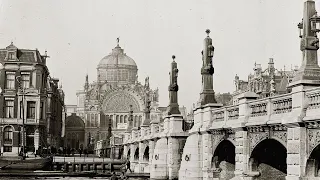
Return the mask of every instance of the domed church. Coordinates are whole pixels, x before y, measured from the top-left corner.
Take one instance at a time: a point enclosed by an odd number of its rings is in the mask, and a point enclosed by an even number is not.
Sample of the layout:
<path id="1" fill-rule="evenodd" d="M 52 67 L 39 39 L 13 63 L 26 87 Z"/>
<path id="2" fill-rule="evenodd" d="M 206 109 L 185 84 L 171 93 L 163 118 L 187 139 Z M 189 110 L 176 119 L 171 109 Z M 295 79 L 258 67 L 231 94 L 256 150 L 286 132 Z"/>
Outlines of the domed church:
<path id="1" fill-rule="evenodd" d="M 126 54 L 119 44 L 119 39 L 117 39 L 117 44 L 110 54 L 101 59 L 97 67 L 97 80 L 91 83 L 88 80 L 88 75 L 86 75 L 85 81 L 83 89 L 77 92 L 77 103 L 76 114 L 83 120 L 85 125 L 84 130 L 84 144 L 79 144 L 79 147 L 87 147 L 94 144 L 100 140 L 106 140 L 108 135 L 108 129 L 110 124 L 112 131 L 112 136 L 121 141 L 124 136 L 124 133 L 127 129 L 129 117 L 129 112 L 133 110 L 133 120 L 132 124 L 133 128 L 139 128 L 144 120 L 144 112 L 146 108 L 150 108 L 150 113 L 151 121 L 162 121 L 162 117 L 166 111 L 167 107 L 158 107 L 158 101 L 159 97 L 158 93 L 158 89 L 152 89 L 149 85 L 149 77 L 145 77 L 144 85 L 138 81 L 138 68 L 134 60 Z M 180 111 L 184 116 L 186 111 L 183 106 Z M 68 139 L 68 134 L 72 135 L 72 132 L 66 132 L 66 139 Z M 122 142 L 114 142 L 117 144 Z M 67 127 L 65 129 L 71 129 Z"/>

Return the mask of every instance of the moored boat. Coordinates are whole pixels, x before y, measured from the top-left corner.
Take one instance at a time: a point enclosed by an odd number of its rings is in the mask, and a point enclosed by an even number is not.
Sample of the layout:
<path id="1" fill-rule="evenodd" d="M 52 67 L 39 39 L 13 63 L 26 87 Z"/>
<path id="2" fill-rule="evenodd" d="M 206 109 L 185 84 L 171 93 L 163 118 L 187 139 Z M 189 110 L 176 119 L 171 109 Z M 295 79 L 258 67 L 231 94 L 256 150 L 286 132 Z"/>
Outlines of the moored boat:
<path id="1" fill-rule="evenodd" d="M 1 157 L 0 160 L 0 169 L 3 170 L 25 170 L 30 171 L 41 170 L 45 170 L 51 167 L 53 160 L 53 158 L 52 157 L 40 158 L 28 158 L 23 160 L 22 158 L 13 158 Z"/>

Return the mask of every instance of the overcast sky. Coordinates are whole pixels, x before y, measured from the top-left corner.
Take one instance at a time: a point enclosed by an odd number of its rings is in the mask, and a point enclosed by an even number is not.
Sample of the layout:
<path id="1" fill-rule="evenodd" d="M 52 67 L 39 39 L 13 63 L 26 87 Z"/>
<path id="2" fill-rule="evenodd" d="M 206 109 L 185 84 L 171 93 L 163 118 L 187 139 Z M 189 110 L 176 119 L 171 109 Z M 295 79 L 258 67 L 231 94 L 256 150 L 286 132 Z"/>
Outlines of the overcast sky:
<path id="1" fill-rule="evenodd" d="M 89 73 L 89 81 L 95 81 L 97 77 L 96 68 L 100 60 L 111 52 L 116 45 L 116 38 L 120 36 L 120 45 L 130 57 L 134 59 L 138 66 L 139 80 L 143 83 L 146 76 L 150 76 L 150 84 L 152 88 L 159 87 L 160 95 L 160 106 L 167 106 L 168 100 L 169 73 L 172 54 L 176 55 L 179 71 L 178 83 L 180 87 L 179 92 L 179 104 L 189 108 L 198 100 L 201 87 L 201 78 L 200 69 L 202 64 L 201 53 L 206 28 L 210 29 L 215 49 L 213 64 L 215 69 L 214 80 L 214 91 L 219 92 L 232 92 L 234 88 L 233 80 L 236 74 L 246 81 L 248 73 L 252 71 L 254 62 L 261 63 L 265 68 L 270 57 L 274 58 L 276 68 L 283 69 L 285 64 L 287 69 L 301 64 L 301 54 L 299 42 L 297 23 L 302 19 L 303 4 L 304 0 L 172 0 L 78 0 L 0 0 L 0 47 L 4 48 L 9 45 L 12 40 L 18 48 L 34 49 L 38 48 L 43 54 L 46 49 L 50 57 L 47 61 L 51 75 L 61 80 L 66 96 L 66 104 L 76 104 L 76 91 L 83 88 L 86 73 Z M 320 10 L 320 0 L 316 0 L 317 9 Z"/>

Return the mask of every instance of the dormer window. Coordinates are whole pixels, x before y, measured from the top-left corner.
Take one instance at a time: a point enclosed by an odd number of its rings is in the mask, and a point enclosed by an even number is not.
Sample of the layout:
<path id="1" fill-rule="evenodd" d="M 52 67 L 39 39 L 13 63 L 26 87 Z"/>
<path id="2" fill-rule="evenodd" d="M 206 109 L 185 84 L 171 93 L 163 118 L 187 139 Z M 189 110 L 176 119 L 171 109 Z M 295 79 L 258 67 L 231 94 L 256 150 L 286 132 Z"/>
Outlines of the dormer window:
<path id="1" fill-rule="evenodd" d="M 9 54 L 9 59 L 13 60 L 14 58 L 14 54 L 15 53 L 11 52 Z"/>
<path id="2" fill-rule="evenodd" d="M 15 52 L 8 52 L 8 56 L 7 59 L 10 60 L 15 60 L 16 59 Z"/>

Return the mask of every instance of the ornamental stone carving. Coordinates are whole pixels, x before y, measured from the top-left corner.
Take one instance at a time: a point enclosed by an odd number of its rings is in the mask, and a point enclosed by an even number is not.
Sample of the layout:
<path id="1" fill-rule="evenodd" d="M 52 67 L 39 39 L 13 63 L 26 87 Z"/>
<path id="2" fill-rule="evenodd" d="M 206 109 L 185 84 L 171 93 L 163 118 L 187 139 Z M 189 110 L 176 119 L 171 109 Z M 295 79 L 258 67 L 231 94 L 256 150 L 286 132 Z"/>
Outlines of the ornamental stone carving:
<path id="1" fill-rule="evenodd" d="M 256 132 L 252 133 L 249 133 L 250 145 L 250 154 L 251 154 L 253 150 L 257 145 L 259 143 L 268 137 L 268 132 Z"/>
<path id="2" fill-rule="evenodd" d="M 231 133 L 233 134 L 228 134 L 228 138 L 227 139 L 233 143 L 235 143 L 236 142 L 235 137 L 235 133 Z"/>
<path id="3" fill-rule="evenodd" d="M 103 110 L 106 112 L 128 112 L 130 108 L 130 105 L 132 105 L 132 108 L 133 112 L 138 112 L 140 111 L 140 107 L 138 102 L 133 96 L 128 93 L 122 92 L 120 92 L 113 95 L 112 96 L 105 100 L 105 105 L 104 103 Z"/>
<path id="4" fill-rule="evenodd" d="M 284 143 L 286 146 L 287 142 L 287 131 L 275 131 L 274 133 L 273 131 L 273 136 L 282 141 L 281 143 Z"/>
<path id="5" fill-rule="evenodd" d="M 314 148 L 320 144 L 320 130 L 318 129 L 308 129 L 308 139 L 309 149 L 308 151 L 309 155 L 311 154 Z"/>
<path id="6" fill-rule="evenodd" d="M 212 136 L 212 141 L 213 153 L 214 155 L 215 150 L 219 144 L 219 143 L 225 139 L 223 137 L 225 136 L 222 134 L 217 134 Z"/>

